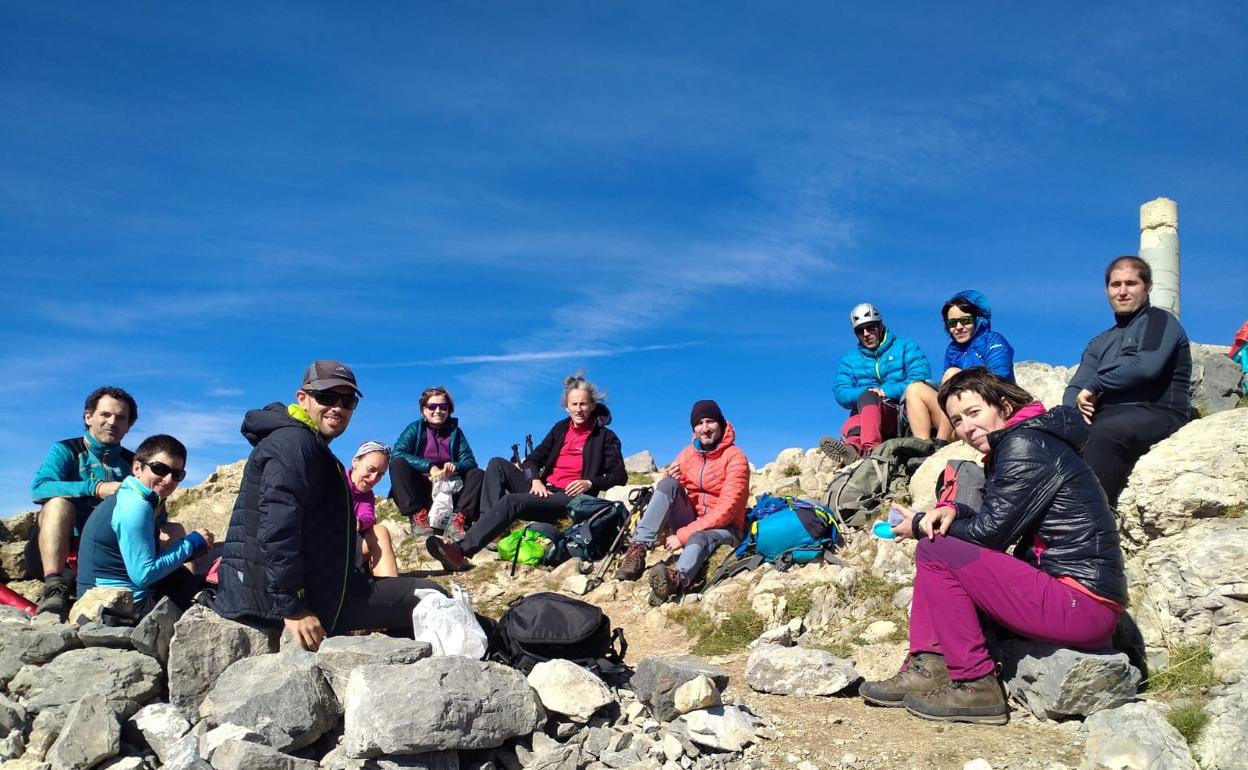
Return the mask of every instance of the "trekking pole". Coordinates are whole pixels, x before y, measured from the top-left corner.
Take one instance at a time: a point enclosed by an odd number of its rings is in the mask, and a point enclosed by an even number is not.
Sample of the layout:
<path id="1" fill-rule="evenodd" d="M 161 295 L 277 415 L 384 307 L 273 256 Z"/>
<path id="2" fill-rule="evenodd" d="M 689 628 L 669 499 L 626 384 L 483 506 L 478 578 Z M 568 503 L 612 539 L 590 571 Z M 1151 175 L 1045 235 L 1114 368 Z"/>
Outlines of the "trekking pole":
<path id="1" fill-rule="evenodd" d="M 526 460 L 533 452 L 534 448 L 532 434 L 526 434 L 525 439 L 525 456 Z"/>
<path id="2" fill-rule="evenodd" d="M 603 577 L 608 570 L 618 554 L 620 545 L 626 535 L 633 530 L 639 521 L 653 494 L 653 487 L 646 486 L 633 489 L 629 495 L 629 501 L 631 508 L 629 519 L 617 534 L 604 558 L 593 576 L 587 583 L 587 591 L 598 587 L 603 581 Z"/>
<path id="3" fill-rule="evenodd" d="M 519 455 L 520 444 L 516 443 L 511 445 L 512 452 L 510 462 L 518 467 L 521 463 L 521 459 Z"/>

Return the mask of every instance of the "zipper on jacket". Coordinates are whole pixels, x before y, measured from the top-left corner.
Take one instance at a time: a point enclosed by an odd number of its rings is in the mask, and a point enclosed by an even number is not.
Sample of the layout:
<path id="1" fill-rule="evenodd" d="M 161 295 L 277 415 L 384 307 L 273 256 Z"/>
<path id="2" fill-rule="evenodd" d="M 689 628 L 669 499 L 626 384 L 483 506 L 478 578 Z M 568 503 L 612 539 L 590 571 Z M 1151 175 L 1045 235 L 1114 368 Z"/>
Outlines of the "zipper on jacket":
<path id="1" fill-rule="evenodd" d="M 354 532 L 355 518 L 352 509 L 351 496 L 345 475 L 345 469 L 330 452 L 334 467 L 338 469 L 338 477 L 346 494 L 348 516 L 346 517 L 348 526 L 347 533 L 347 557 L 345 563 L 340 597 L 333 621 L 329 628 L 331 631 L 336 628 L 345 600 L 346 589 L 354 554 Z"/>

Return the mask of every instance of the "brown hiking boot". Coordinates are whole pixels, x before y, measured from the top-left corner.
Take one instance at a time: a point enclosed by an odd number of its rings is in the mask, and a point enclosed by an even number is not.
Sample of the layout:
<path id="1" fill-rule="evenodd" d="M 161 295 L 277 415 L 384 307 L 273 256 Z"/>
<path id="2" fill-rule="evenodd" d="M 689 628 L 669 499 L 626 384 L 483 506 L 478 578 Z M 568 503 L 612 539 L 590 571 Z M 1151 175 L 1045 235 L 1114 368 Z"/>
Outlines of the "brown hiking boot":
<path id="1" fill-rule="evenodd" d="M 649 601 L 652 606 L 658 606 L 666 602 L 683 591 L 688 585 L 688 579 L 674 567 L 660 561 L 649 570 L 649 582 L 651 593 Z"/>
<path id="2" fill-rule="evenodd" d="M 923 694 L 909 693 L 904 698 L 904 704 L 909 712 L 925 719 L 984 724 L 1003 725 L 1008 722 L 1010 710 L 995 674 L 990 673 L 977 679 L 966 681 L 951 681 L 939 689 Z"/>
<path id="3" fill-rule="evenodd" d="M 861 457 L 857 449 L 841 440 L 835 439 L 829 436 L 824 436 L 820 442 L 820 449 L 825 455 L 843 467 L 856 461 Z"/>
<path id="4" fill-rule="evenodd" d="M 863 682 L 859 688 L 859 693 L 866 701 L 875 705 L 889 707 L 900 707 L 904 705 L 903 700 L 907 694 L 922 694 L 944 686 L 950 681 L 948 675 L 944 657 L 934 653 L 920 653 L 909 656 L 905 668 L 887 680 Z"/>
<path id="5" fill-rule="evenodd" d="M 55 576 L 46 578 L 36 610 L 37 614 L 48 613 L 56 615 L 61 622 L 66 622 L 70 609 L 71 588 L 63 577 Z"/>
<path id="6" fill-rule="evenodd" d="M 632 542 L 621 560 L 620 566 L 615 575 L 616 580 L 636 581 L 645 569 L 647 546 L 640 542 Z"/>

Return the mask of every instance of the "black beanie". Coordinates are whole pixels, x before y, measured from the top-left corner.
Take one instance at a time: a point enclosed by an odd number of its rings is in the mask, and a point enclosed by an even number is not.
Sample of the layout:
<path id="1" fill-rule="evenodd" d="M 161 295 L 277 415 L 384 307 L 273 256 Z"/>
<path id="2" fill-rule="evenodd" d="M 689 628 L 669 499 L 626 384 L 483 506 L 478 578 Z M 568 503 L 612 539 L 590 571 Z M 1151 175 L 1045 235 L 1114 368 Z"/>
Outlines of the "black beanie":
<path id="1" fill-rule="evenodd" d="M 699 400 L 692 407 L 690 419 L 691 423 L 691 427 L 696 427 L 702 418 L 711 418 L 720 424 L 721 428 L 726 426 L 726 421 L 718 404 L 713 400 Z"/>

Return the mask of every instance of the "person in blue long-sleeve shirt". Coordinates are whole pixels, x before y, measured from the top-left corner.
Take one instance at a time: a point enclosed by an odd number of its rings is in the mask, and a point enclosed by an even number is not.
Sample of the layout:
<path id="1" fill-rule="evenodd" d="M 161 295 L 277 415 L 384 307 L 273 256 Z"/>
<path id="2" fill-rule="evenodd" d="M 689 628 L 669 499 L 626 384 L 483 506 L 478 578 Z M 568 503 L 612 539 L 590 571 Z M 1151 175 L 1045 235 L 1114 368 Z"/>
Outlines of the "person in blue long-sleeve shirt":
<path id="1" fill-rule="evenodd" d="M 188 607 L 198 585 L 189 572 L 181 569 L 183 564 L 211 548 L 214 534 L 204 529 L 196 530 L 162 548 L 159 538 L 157 510 L 185 476 L 186 447 L 170 435 L 158 434 L 144 440 L 135 452 L 130 476 L 123 480 L 117 492 L 100 504 L 86 522 L 80 541 L 77 590 L 80 596 L 93 587 L 118 587 L 132 591 L 136 615 L 144 615 L 161 596 L 168 596 L 184 610 Z"/>

